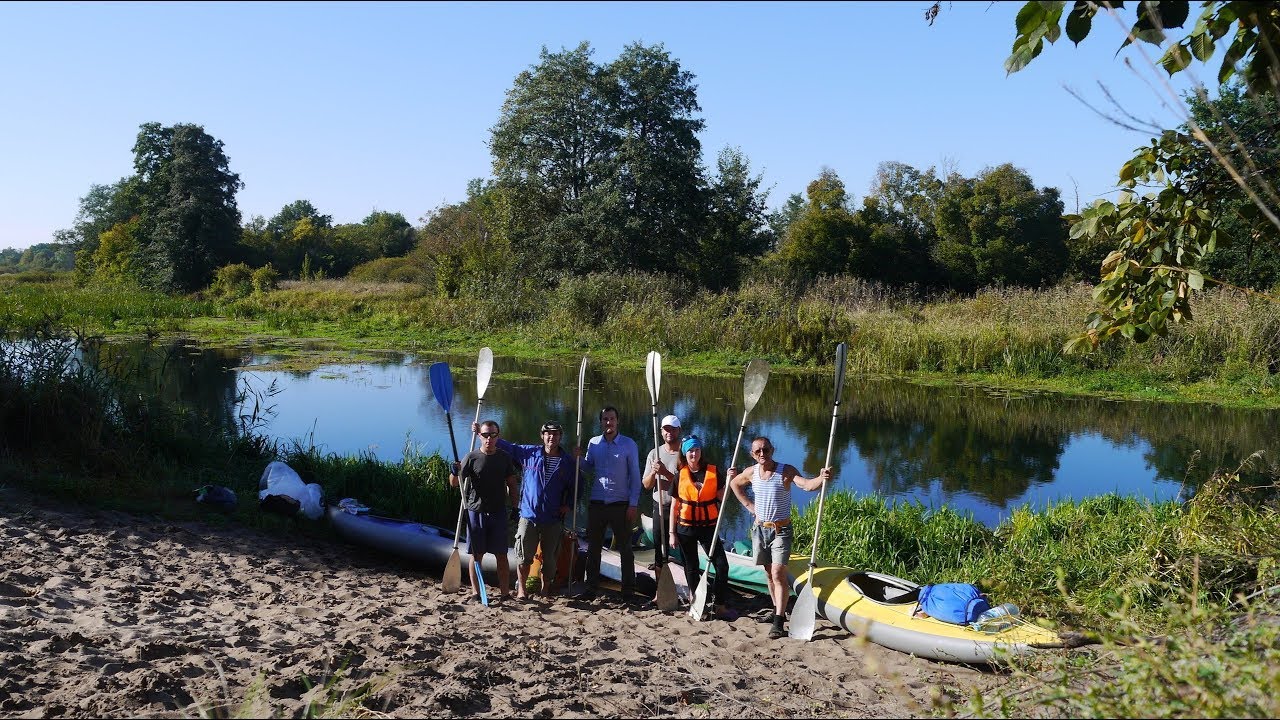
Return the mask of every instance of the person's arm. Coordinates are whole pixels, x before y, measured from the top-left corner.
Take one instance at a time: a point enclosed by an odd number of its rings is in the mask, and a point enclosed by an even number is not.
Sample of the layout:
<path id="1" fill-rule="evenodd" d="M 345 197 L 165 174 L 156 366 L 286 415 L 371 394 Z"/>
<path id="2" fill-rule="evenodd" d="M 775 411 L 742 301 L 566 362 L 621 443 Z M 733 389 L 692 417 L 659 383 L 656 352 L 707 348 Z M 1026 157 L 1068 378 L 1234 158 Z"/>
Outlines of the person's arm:
<path id="1" fill-rule="evenodd" d="M 730 480 L 729 486 L 732 490 L 739 501 L 746 510 L 754 516 L 755 514 L 755 504 L 746 496 L 746 487 L 751 481 L 751 468 L 747 468 L 744 472 L 738 474 Z"/>
<path id="2" fill-rule="evenodd" d="M 801 489 L 812 492 L 821 488 L 823 483 L 830 481 L 833 475 L 832 467 L 825 468 L 816 476 L 812 478 L 805 478 L 799 474 L 798 470 L 792 466 L 788 465 L 784 471 L 784 479 L 786 479 L 788 470 L 791 474 L 791 481 Z"/>
<path id="3" fill-rule="evenodd" d="M 678 541 L 677 534 L 677 525 L 680 509 L 683 502 L 681 498 L 677 495 L 673 495 L 671 504 L 671 508 L 668 526 L 669 530 L 669 541 L 672 546 L 676 546 Z"/>
<path id="4" fill-rule="evenodd" d="M 463 472 L 464 464 L 468 458 L 464 458 L 462 462 L 455 462 L 451 464 L 451 471 L 449 477 L 449 482 L 451 486 L 456 488 L 460 487 L 460 482 Z"/>
<path id="5" fill-rule="evenodd" d="M 642 487 L 646 490 L 653 490 L 655 483 L 655 476 L 657 472 L 655 466 L 660 464 L 656 450 L 651 450 L 646 458 L 642 480 Z"/>
<path id="6" fill-rule="evenodd" d="M 638 513 L 638 507 L 641 490 L 641 479 L 639 467 L 638 447 L 632 439 L 630 451 L 626 455 L 623 460 L 626 465 L 626 471 L 628 478 L 627 486 L 629 489 L 628 494 L 629 502 L 627 516 L 629 523 L 635 523 Z"/>
<path id="7" fill-rule="evenodd" d="M 513 471 L 507 476 L 506 483 L 513 508 L 519 508 L 520 502 L 520 490 L 521 488 L 518 476 L 514 471 L 514 462 L 513 465 Z"/>

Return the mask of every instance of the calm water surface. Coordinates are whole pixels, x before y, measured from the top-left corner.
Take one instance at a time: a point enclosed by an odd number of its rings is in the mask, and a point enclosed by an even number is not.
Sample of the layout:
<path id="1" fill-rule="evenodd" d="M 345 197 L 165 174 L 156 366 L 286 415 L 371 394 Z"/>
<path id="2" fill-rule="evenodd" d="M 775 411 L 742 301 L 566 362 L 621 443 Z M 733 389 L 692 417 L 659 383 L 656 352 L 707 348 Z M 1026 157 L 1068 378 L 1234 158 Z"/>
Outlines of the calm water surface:
<path id="1" fill-rule="evenodd" d="M 1254 450 L 1275 457 L 1277 411 L 1229 410 L 1207 406 L 1075 399 L 1045 394 L 998 394 L 969 387 L 930 388 L 909 383 L 849 376 L 836 430 L 833 458 L 838 489 L 938 507 L 947 505 L 992 527 L 1021 505 L 1041 508 L 1050 502 L 1114 492 L 1164 501 L 1189 493 L 1217 467 L 1235 468 Z M 221 404 L 238 416 L 252 408 L 234 401 L 236 388 L 263 391 L 274 383 L 278 393 L 266 400 L 275 413 L 261 431 L 286 443 L 295 442 L 342 455 L 368 453 L 385 460 L 400 460 L 407 448 L 451 455 L 448 427 L 429 385 L 428 366 L 442 359 L 451 363 L 455 392 L 452 416 L 460 452 L 466 452 L 476 408 L 475 357 L 388 355 L 383 361 L 332 365 L 301 372 L 268 369 L 280 357 L 248 351 L 185 349 L 184 385 L 203 402 Z M 749 419 L 738 466 L 750 464 L 745 451 L 753 435 L 768 435 L 777 447 L 776 457 L 812 476 L 822 466 L 831 425 L 832 374 L 796 376 L 774 372 Z M 541 362 L 497 357 L 480 416 L 498 420 L 507 440 L 535 444 L 540 423 L 555 419 L 564 424 L 566 446 L 575 442 L 577 362 Z M 668 363 L 663 370 L 658 416 L 673 412 L 703 439 L 709 462 L 728 465 L 743 412 L 742 378 L 712 379 L 682 375 Z M 642 371 L 589 367 L 584 396 L 583 441 L 599 432 L 595 414 L 606 404 L 620 408 L 622 430 L 645 450 L 654 444 L 649 395 Z M 726 520 L 731 535 L 744 535 L 744 520 L 735 506 Z M 797 490 L 794 498 L 801 508 L 818 496 Z M 1264 476 L 1277 472 L 1264 462 L 1258 466 Z"/>

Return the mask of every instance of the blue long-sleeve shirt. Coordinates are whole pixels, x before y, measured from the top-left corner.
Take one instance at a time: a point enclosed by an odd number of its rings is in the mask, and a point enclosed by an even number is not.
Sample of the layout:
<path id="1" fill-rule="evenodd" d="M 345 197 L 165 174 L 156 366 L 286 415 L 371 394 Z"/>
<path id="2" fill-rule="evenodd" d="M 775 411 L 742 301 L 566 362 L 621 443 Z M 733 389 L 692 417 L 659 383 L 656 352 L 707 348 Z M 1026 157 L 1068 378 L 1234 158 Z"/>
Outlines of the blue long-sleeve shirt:
<path id="1" fill-rule="evenodd" d="M 601 435 L 590 439 L 583 461 L 583 467 L 593 471 L 596 477 L 591 487 L 590 501 L 610 503 L 625 501 L 632 507 L 638 506 L 641 489 L 641 477 L 639 467 L 639 453 L 637 445 L 631 438 L 618 434 L 609 442 Z"/>
<path id="2" fill-rule="evenodd" d="M 512 456 L 523 468 L 519 509 L 520 515 L 538 524 L 546 524 L 563 521 L 560 511 L 561 506 L 573 507 L 574 462 L 575 458 L 561 449 L 560 462 L 556 470 L 549 478 L 545 476 L 544 469 L 546 456 L 543 444 L 531 445 L 515 444 L 499 437 L 497 446 Z"/>

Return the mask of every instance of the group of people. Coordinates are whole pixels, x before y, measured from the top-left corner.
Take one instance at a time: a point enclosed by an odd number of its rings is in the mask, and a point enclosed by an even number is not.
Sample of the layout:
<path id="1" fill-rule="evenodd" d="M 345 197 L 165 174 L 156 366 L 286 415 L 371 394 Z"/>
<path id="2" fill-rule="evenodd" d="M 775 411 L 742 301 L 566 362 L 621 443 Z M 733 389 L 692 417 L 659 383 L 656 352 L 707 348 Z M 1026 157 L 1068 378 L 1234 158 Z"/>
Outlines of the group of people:
<path id="1" fill-rule="evenodd" d="M 575 477 L 589 494 L 586 531 L 587 550 L 584 599 L 594 598 L 599 588 L 605 529 L 611 530 L 620 559 L 620 583 L 624 601 L 637 604 L 634 553 L 630 539 L 638 520 L 641 489 L 653 494 L 655 562 L 668 562 L 670 548 L 679 548 L 690 590 L 701 581 L 698 547 L 708 553 L 714 573 L 714 612 L 725 615 L 729 573 L 723 542 L 713 543 L 718 514 L 728 489 L 754 518 L 751 530 L 753 561 L 764 568 L 773 607 L 769 637 L 785 636 L 786 605 L 790 592 L 787 567 L 792 547 L 791 486 L 814 492 L 832 478 L 832 468 L 824 468 L 813 478 L 804 478 L 796 467 L 775 460 L 773 443 L 765 436 L 753 438 L 750 453 L 756 463 L 744 469 L 719 467 L 707 461 L 698 435 L 684 436 L 680 418 L 669 414 L 661 421 L 662 444 L 649 451 L 641 473 L 638 443 L 619 432 L 618 409 L 609 405 L 599 412 L 601 433 L 569 454 L 562 445 L 563 428 L 554 420 L 542 424 L 539 444 L 515 444 L 500 437 L 500 425 L 491 419 L 471 426 L 482 443 L 452 468 L 450 484 L 461 488 L 468 513 L 468 551 L 476 561 L 488 552 L 496 555 L 500 595 L 510 598 L 508 554 L 509 519 L 519 518 L 515 536 L 517 575 L 516 599 L 525 599 L 535 554 L 541 546 L 541 595 L 551 597 L 557 590 L 558 557 L 567 519 L 575 504 Z M 481 579 L 470 562 L 472 596 L 479 596 Z M 660 538 L 658 517 L 668 532 Z M 513 511 L 505 509 L 509 497 Z"/>

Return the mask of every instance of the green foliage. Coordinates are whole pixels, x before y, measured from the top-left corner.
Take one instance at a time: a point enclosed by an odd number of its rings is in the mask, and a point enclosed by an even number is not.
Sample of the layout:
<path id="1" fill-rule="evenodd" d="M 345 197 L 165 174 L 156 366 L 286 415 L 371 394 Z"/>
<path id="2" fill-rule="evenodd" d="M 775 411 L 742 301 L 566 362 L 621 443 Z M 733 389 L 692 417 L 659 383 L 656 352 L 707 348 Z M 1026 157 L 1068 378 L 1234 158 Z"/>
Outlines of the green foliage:
<path id="1" fill-rule="evenodd" d="M 938 241 L 933 253 L 951 288 L 967 291 L 994 285 L 1045 286 L 1061 278 L 1067 260 L 1066 229 L 1063 220 L 1063 207 L 1056 189 L 1046 187 L 1037 191 L 1027 173 L 1008 164 L 984 171 L 971 180 L 954 177 L 946 180 L 933 218 Z"/>
<path id="2" fill-rule="evenodd" d="M 1280 47 L 1280 8 L 1271 2 L 1219 1 L 1203 2 L 1203 10 L 1192 30 L 1179 40 L 1168 45 L 1158 62 L 1171 76 L 1188 68 L 1193 60 L 1207 62 L 1212 58 L 1220 41 L 1234 29 L 1234 34 L 1223 57 L 1218 74 L 1218 82 L 1226 82 L 1238 73 L 1255 93 L 1275 93 L 1280 86 L 1280 63 L 1275 49 Z M 1060 36 L 1066 2 L 1059 1 L 1044 2 L 1033 0 L 1023 6 L 1016 18 L 1016 34 L 1011 54 L 1004 64 L 1009 74 L 1021 70 L 1040 54 L 1046 40 L 1053 44 Z M 1126 47 L 1135 39 L 1160 47 L 1169 40 L 1164 30 L 1183 27 L 1189 16 L 1188 1 L 1136 2 L 1136 19 L 1119 49 Z M 1064 18 L 1067 37 L 1077 45 L 1087 37 L 1092 27 L 1092 19 L 1099 12 L 1122 11 L 1123 3 L 1075 2 Z"/>
<path id="3" fill-rule="evenodd" d="M 138 240 L 139 222 L 136 217 L 129 221 L 114 226 L 102 234 L 88 266 L 92 268 L 92 281 L 96 284 L 108 287 L 146 287 L 143 271 L 142 249 Z"/>
<path id="4" fill-rule="evenodd" d="M 11 248 L 0 249 L 0 274 L 38 271 L 51 272 L 72 270 L 74 266 L 74 248 L 68 243 L 39 243 L 22 250 Z"/>
<path id="5" fill-rule="evenodd" d="M 851 246 L 859 228 L 847 206 L 847 197 L 843 183 L 833 170 L 825 167 L 819 177 L 810 183 L 806 191 L 808 202 L 806 208 L 789 226 L 772 261 L 790 280 L 797 283 L 809 281 L 820 275 L 840 274 L 847 266 Z"/>
<path id="6" fill-rule="evenodd" d="M 277 289 L 280 278 L 280 273 L 269 263 L 252 272 L 251 279 L 252 288 L 254 293 L 265 293 Z"/>
<path id="7" fill-rule="evenodd" d="M 159 123 L 145 123 L 141 127 L 134 147 L 137 195 L 139 204 L 139 242 L 144 248 L 142 274 L 157 286 L 189 291 L 205 287 L 215 269 L 229 262 L 239 235 L 240 214 L 234 196 L 243 185 L 238 176 L 230 171 L 222 142 L 205 133 L 201 126 L 186 123 L 163 128 Z"/>
<path id="8" fill-rule="evenodd" d="M 211 292 L 225 299 L 234 299 L 246 297 L 254 292 L 253 276 L 254 272 L 247 264 L 237 263 L 220 267 L 215 273 L 214 279 L 210 287 Z"/>
<path id="9" fill-rule="evenodd" d="M 1101 282 L 1094 288 L 1094 297 L 1102 309 L 1090 314 L 1085 333 L 1072 338 L 1065 348 L 1068 352 L 1083 348 L 1096 348 L 1101 341 L 1117 334 L 1140 343 L 1167 332 L 1169 323 L 1191 320 L 1191 293 L 1203 290 L 1204 276 L 1196 267 L 1218 242 L 1220 219 L 1204 206 L 1193 176 L 1187 173 L 1190 137 L 1174 131 L 1165 131 L 1160 138 L 1138 152 L 1120 171 L 1121 182 L 1131 190 L 1122 194 L 1116 203 L 1099 200 L 1072 219 L 1071 237 L 1095 236 L 1117 248 L 1103 261 Z M 1162 185 L 1160 191 L 1138 196 L 1132 189 L 1152 179 Z"/>
<path id="10" fill-rule="evenodd" d="M 353 268 L 347 276 L 348 280 L 360 282 L 389 282 L 412 283 L 435 287 L 435 279 L 430 270 L 413 257 L 396 257 L 394 258 L 380 258 L 363 263 Z"/>

